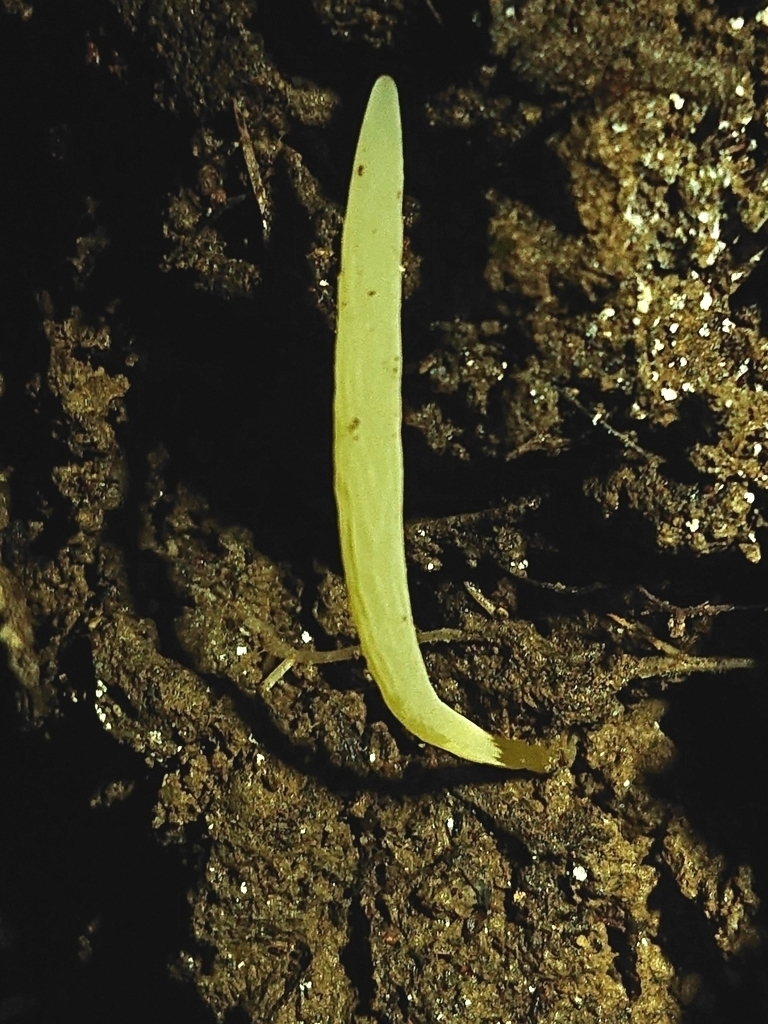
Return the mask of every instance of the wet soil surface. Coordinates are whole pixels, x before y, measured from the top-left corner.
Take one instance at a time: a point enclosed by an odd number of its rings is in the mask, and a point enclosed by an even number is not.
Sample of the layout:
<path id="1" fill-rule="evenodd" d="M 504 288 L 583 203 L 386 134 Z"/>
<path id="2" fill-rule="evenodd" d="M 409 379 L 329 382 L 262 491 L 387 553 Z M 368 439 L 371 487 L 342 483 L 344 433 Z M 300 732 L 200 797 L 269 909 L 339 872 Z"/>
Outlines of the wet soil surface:
<path id="1" fill-rule="evenodd" d="M 677 1024 L 765 1020 L 768 1003 L 762 896 L 768 879 L 764 830 L 766 581 L 761 558 L 768 503 L 768 262 L 768 16 L 750 5 L 657 0 L 634 4 L 304 0 L 90 0 L 74 5 L 2 0 L 0 463 L 3 826 L 0 835 L 0 1021 L 400 1022 Z M 307 654 L 355 647 L 337 544 L 331 465 L 332 358 L 339 237 L 352 154 L 366 97 L 377 73 L 392 74 L 401 92 L 406 150 L 404 359 L 407 544 L 414 616 L 421 630 L 447 630 L 423 652 L 440 697 L 490 730 L 563 743 L 564 761 L 545 778 L 469 765 L 415 741 L 388 712 L 359 657 L 322 664 Z"/>

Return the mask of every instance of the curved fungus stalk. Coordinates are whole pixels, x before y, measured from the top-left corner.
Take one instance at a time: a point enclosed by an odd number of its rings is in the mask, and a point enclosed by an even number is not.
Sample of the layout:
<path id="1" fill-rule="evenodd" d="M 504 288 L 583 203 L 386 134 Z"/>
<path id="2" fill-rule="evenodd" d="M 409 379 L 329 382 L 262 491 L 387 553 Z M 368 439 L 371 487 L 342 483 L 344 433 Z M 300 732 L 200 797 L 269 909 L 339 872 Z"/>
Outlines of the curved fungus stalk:
<path id="1" fill-rule="evenodd" d="M 510 768 L 545 772 L 557 757 L 553 747 L 490 734 L 441 701 L 431 685 L 417 639 L 408 591 L 403 524 L 401 292 L 403 168 L 402 136 L 397 89 L 390 76 L 376 80 L 365 113 L 355 154 L 342 239 L 335 363 L 334 434 L 335 489 L 342 556 L 353 619 L 358 630 L 362 653 L 389 709 L 409 731 L 422 740 L 469 760 Z"/>

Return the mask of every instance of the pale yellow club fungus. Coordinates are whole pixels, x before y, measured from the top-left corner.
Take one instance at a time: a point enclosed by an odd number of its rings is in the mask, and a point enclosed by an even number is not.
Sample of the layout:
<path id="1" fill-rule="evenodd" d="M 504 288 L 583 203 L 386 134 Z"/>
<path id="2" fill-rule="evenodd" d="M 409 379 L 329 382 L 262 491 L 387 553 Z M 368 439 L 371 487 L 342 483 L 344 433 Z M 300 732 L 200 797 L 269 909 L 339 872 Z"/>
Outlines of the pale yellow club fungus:
<path id="1" fill-rule="evenodd" d="M 546 772 L 555 758 L 552 747 L 489 734 L 443 702 L 432 688 L 418 643 L 408 591 L 403 523 L 401 291 L 403 168 L 402 137 L 397 89 L 392 78 L 384 76 L 376 81 L 367 106 L 355 154 L 342 240 L 335 364 L 334 437 L 335 485 L 341 548 L 351 610 L 367 665 L 393 715 L 417 738 L 466 759 L 509 768 Z"/>

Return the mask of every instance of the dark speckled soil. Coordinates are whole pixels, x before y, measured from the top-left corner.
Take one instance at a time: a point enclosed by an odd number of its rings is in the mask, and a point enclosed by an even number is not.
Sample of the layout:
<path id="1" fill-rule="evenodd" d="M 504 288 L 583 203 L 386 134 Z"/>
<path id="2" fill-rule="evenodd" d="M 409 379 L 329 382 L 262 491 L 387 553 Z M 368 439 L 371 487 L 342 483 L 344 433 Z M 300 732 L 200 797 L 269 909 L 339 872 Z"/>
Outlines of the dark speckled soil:
<path id="1" fill-rule="evenodd" d="M 765 1020 L 768 1010 L 763 897 L 768 877 L 764 831 L 766 584 L 762 560 L 768 488 L 768 326 L 763 298 L 768 269 L 768 19 L 748 6 L 665 0 L 632 4 L 302 0 L 91 0 L 75 5 L 2 0 L 0 7 L 0 325 L 0 638 L 5 652 L 0 715 L 0 1021 L 205 1021 L 289 1024 L 497 1024 L 702 1024 Z M 405 361 L 407 536 L 415 617 L 422 630 L 451 629 L 424 653 L 442 697 L 491 729 L 565 740 L 568 761 L 545 779 L 478 768 L 416 743 L 387 712 L 358 658 L 322 664 L 301 655 L 355 644 L 339 563 L 331 482 L 330 403 L 338 240 L 351 155 L 368 89 L 377 73 L 392 73 L 401 89 L 406 146 Z"/>

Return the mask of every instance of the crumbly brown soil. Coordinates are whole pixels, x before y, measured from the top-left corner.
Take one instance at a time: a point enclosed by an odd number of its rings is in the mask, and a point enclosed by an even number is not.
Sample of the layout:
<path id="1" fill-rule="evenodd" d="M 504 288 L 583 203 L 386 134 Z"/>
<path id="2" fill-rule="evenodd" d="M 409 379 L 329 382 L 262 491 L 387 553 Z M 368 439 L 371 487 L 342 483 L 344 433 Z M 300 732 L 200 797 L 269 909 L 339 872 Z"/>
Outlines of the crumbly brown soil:
<path id="1" fill-rule="evenodd" d="M 0 1019 L 267 1022 L 660 1023 L 764 1019 L 767 1009 L 759 895 L 765 886 L 764 791 L 765 521 L 768 445 L 768 334 L 763 303 L 768 192 L 768 20 L 750 8 L 697 2 L 466 4 L 437 0 L 210 2 L 95 0 L 79 6 L 2 0 L 3 65 L 2 320 L 0 635 L 6 654 L 0 956 L 7 960 Z M 405 359 L 407 535 L 415 616 L 422 630 L 451 629 L 424 653 L 441 696 L 490 729 L 563 740 L 564 762 L 547 778 L 478 769 L 415 742 L 387 712 L 359 659 L 320 664 L 301 655 L 354 646 L 336 543 L 330 462 L 334 284 L 348 166 L 368 90 L 376 73 L 392 73 L 402 92 L 406 148 Z"/>

